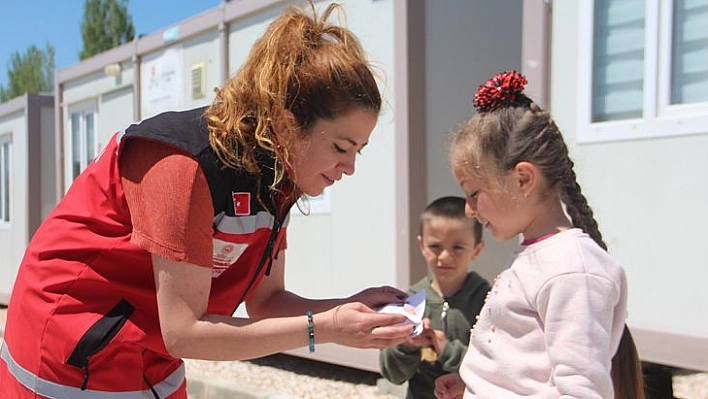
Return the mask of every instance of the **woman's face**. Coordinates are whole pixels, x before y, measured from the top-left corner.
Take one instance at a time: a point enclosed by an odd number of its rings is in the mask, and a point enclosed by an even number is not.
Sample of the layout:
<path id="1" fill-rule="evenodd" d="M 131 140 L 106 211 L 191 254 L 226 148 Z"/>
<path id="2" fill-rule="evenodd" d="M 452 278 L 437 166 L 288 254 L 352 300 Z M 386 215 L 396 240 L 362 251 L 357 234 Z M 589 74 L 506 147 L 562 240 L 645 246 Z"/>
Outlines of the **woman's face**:
<path id="1" fill-rule="evenodd" d="M 315 122 L 305 134 L 305 139 L 296 142 L 291 151 L 292 178 L 296 186 L 305 194 L 312 196 L 316 196 L 322 193 L 325 188 L 332 185 L 344 175 L 350 175 L 354 174 L 356 156 L 368 143 L 370 135 L 376 125 L 377 119 L 376 113 L 364 108 L 358 107 L 331 120 L 321 119 Z"/>

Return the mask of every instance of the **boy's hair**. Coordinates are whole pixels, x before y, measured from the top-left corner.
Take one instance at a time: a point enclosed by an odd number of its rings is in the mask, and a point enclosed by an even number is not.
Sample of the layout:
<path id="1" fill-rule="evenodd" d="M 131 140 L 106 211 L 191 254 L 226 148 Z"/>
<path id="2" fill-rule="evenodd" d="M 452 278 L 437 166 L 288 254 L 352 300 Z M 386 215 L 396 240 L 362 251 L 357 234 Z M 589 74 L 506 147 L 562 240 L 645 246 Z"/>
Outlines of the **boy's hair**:
<path id="1" fill-rule="evenodd" d="M 482 241 L 483 235 L 483 230 L 482 225 L 478 222 L 476 218 L 470 218 L 466 215 L 465 210 L 466 202 L 464 198 L 457 196 L 445 196 L 437 199 L 428 204 L 421 213 L 420 220 L 420 234 L 422 237 L 424 223 L 435 217 L 441 217 L 450 219 L 469 220 L 472 225 L 472 229 L 474 233 L 474 239 L 475 245 Z"/>

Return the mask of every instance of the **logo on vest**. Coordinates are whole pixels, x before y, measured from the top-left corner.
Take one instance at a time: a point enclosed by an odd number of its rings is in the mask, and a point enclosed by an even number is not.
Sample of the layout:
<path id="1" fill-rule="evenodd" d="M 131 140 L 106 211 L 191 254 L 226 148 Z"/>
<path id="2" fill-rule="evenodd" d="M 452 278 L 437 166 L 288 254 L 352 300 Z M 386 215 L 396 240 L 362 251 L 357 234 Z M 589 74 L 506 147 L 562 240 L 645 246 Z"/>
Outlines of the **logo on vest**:
<path id="1" fill-rule="evenodd" d="M 232 197 L 234 205 L 234 211 L 236 216 L 250 215 L 250 201 L 251 193 L 247 192 L 232 192 Z"/>
<path id="2" fill-rule="evenodd" d="M 235 263 L 248 246 L 248 244 L 240 243 L 233 243 L 217 239 L 213 239 L 213 257 L 212 278 L 217 278 L 231 266 Z"/>

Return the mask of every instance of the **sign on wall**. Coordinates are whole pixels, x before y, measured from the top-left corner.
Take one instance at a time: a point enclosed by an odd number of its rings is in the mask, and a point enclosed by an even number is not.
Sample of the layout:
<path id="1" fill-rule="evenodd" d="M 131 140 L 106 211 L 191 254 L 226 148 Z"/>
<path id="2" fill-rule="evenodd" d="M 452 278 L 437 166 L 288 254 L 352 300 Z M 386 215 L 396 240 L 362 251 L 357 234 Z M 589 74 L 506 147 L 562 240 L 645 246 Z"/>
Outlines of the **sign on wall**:
<path id="1" fill-rule="evenodd" d="M 141 66 L 141 114 L 142 118 L 147 118 L 161 112 L 177 110 L 182 109 L 183 70 L 182 50 L 173 48 L 165 50 L 159 57 L 144 61 Z"/>

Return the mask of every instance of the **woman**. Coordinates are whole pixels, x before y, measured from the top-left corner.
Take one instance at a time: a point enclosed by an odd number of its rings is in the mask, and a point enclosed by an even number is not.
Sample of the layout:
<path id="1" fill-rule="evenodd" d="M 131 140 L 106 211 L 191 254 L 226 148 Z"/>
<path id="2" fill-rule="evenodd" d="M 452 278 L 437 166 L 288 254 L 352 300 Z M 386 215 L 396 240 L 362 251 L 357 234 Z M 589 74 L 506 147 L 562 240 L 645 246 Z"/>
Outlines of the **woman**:
<path id="1" fill-rule="evenodd" d="M 0 391 L 11 397 L 122 397 L 187 398 L 182 357 L 217 360 L 249 359 L 303 346 L 315 350 L 315 343 L 332 342 L 353 347 L 380 348 L 407 340 L 411 327 L 397 326 L 404 316 L 377 314 L 371 307 L 404 300 L 405 293 L 390 287 L 371 288 L 345 299 L 309 300 L 284 290 L 285 240 L 288 210 L 302 194 L 317 195 L 344 176 L 353 174 L 356 155 L 368 142 L 382 103 L 374 78 L 356 38 L 346 29 L 326 22 L 338 5 L 331 4 L 320 19 L 293 8 L 276 19 L 256 43 L 242 68 L 218 93 L 211 107 L 161 114 L 120 131 L 103 152 L 72 185 L 71 189 L 41 226 L 27 248 L 11 298 L 0 368 Z M 249 318 L 231 317 L 240 302 L 245 302 Z"/>

